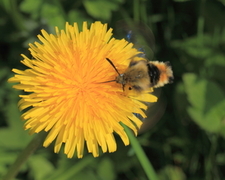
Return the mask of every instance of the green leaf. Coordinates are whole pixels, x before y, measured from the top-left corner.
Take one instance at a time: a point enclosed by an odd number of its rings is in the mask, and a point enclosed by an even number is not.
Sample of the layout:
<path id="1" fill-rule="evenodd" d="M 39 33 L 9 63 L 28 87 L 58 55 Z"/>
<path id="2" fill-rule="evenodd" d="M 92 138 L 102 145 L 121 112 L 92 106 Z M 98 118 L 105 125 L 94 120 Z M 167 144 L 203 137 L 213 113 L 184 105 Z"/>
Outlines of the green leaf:
<path id="1" fill-rule="evenodd" d="M 31 14 L 32 17 L 35 18 L 39 17 L 41 8 L 43 3 L 43 0 L 37 0 L 39 1 L 33 0 L 25 0 L 21 2 L 20 6 L 20 10 L 23 12 Z"/>
<path id="2" fill-rule="evenodd" d="M 75 22 L 77 23 L 79 27 L 82 27 L 84 21 L 91 22 L 93 22 L 93 20 L 88 17 L 85 17 L 85 13 L 79 10 L 72 10 L 68 12 L 68 17 L 70 24 L 73 24 Z"/>
<path id="3" fill-rule="evenodd" d="M 210 68 L 210 67 L 215 65 L 222 66 L 223 66 L 224 69 L 225 67 L 225 65 L 224 54 L 216 52 L 213 56 L 214 57 L 209 57 L 204 61 L 206 62 L 204 62 L 206 66 Z"/>
<path id="4" fill-rule="evenodd" d="M 17 104 L 19 99 L 18 97 L 19 93 L 19 91 L 17 91 L 11 88 L 12 84 L 8 84 L 7 80 L 11 75 L 10 70 L 5 68 L 5 69 L 1 68 L 0 71 L 0 78 L 1 82 L 0 97 L 2 101 L 0 103 L 0 113 L 2 110 L 2 114 L 4 114 L 4 117 L 3 117 L 7 124 L 7 127 L 1 127 L 0 130 L 0 137 L 8 137 L 6 138 L 0 138 L 0 148 L 4 148 L 3 149 L 8 151 L 13 150 L 17 150 L 26 146 L 31 137 L 28 134 L 23 128 L 23 122 L 22 122 L 20 117 L 21 113 L 19 112 Z"/>
<path id="5" fill-rule="evenodd" d="M 225 63 L 224 56 L 222 53 L 219 53 L 215 52 L 217 53 L 213 56 L 208 58 L 204 61 L 205 67 L 208 69 L 205 69 L 205 74 L 207 74 L 207 76 L 213 79 L 215 79 L 219 81 L 220 85 L 224 87 L 225 85 L 224 79 L 225 75 L 225 70 L 224 72 L 225 67 Z"/>
<path id="6" fill-rule="evenodd" d="M 22 10 L 24 12 L 29 13 L 33 13 L 39 11 L 41 6 L 43 2 L 43 0 L 35 1 L 37 0 L 23 0 L 20 5 L 20 10 Z"/>
<path id="7" fill-rule="evenodd" d="M 197 36 L 193 37 L 187 38 L 183 41 L 174 41 L 172 44 L 173 47 L 180 49 L 185 52 L 189 55 L 196 58 L 206 58 L 212 54 L 213 52 L 212 46 L 211 48 L 210 45 L 212 45 L 213 38 L 212 40 L 211 36 L 205 35 L 204 34 L 203 40 L 204 41 L 200 43 L 199 38 Z"/>
<path id="8" fill-rule="evenodd" d="M 45 2 L 42 7 L 41 14 L 41 16 L 47 20 L 48 24 L 54 27 L 57 26 L 60 28 L 64 28 L 65 26 L 66 17 L 64 17 L 64 11 L 63 11 L 61 6 L 56 5 L 58 4 L 51 3 L 53 4 Z"/>
<path id="9" fill-rule="evenodd" d="M 181 168 L 175 166 L 169 165 L 167 166 L 160 171 L 159 175 L 159 179 L 162 180 L 186 180 L 186 178 L 185 174 L 182 170 Z"/>
<path id="10" fill-rule="evenodd" d="M 221 165 L 225 165 L 225 153 L 220 153 L 216 155 L 216 162 Z"/>
<path id="11" fill-rule="evenodd" d="M 220 2 L 225 6 L 225 0 L 216 0 Z"/>
<path id="12" fill-rule="evenodd" d="M 113 162 L 108 158 L 103 158 L 105 159 L 101 159 L 103 160 L 99 163 L 98 170 L 97 169 L 99 176 L 102 178 L 100 179 L 114 180 L 115 178 L 115 172 L 113 166 Z"/>
<path id="13" fill-rule="evenodd" d="M 29 163 L 30 168 L 31 166 L 31 170 L 32 176 L 33 176 L 35 180 L 40 180 L 47 179 L 48 175 L 52 173 L 53 170 L 54 172 L 54 168 L 52 164 L 51 162 L 50 164 L 50 160 L 49 162 L 44 156 L 38 155 L 34 155 L 36 156 L 31 156 L 28 163 Z"/>
<path id="14" fill-rule="evenodd" d="M 8 169 L 7 165 L 8 165 L 12 164 L 15 160 L 18 154 L 19 153 L 14 152 L 10 151 L 12 152 L 3 151 L 0 151 L 0 158 L 1 156 L 0 161 L 0 177 L 1 175 L 6 173 Z"/>
<path id="15" fill-rule="evenodd" d="M 102 180 L 101 178 L 97 176 L 95 171 L 92 170 L 94 169 L 87 169 L 87 170 L 80 172 L 77 173 L 73 178 L 73 179 L 84 180 Z M 58 180 L 66 180 L 63 178 L 59 179 L 55 179 Z M 70 179 L 72 178 L 68 179 L 68 180 L 72 180 Z"/>
<path id="16" fill-rule="evenodd" d="M 94 18 L 98 18 L 104 20 L 109 20 L 111 17 L 111 12 L 117 10 L 119 8 L 119 4 L 122 3 L 122 0 L 116 0 L 112 1 L 104 0 L 86 0 L 82 2 L 84 3 L 85 8 L 89 15 L 93 16 Z"/>
<path id="17" fill-rule="evenodd" d="M 0 3 L 2 4 L 0 4 L 6 11 L 10 12 L 11 8 L 11 2 L 8 0 L 1 0 Z"/>
<path id="18" fill-rule="evenodd" d="M 224 128 L 223 118 L 225 117 L 225 96 L 223 92 L 217 84 L 204 78 L 200 78 L 196 75 L 192 73 L 186 73 L 183 77 L 184 82 L 185 86 L 185 90 L 188 98 L 188 100 L 191 106 L 189 107 L 188 108 L 188 113 L 197 124 L 207 131 L 217 133 L 221 133 Z"/>
<path id="19" fill-rule="evenodd" d="M 31 0 L 25 0 L 20 4 L 20 8 L 23 12 L 31 14 L 31 17 L 35 19 L 40 18 L 40 17 L 45 20 L 47 21 L 48 25 L 54 26 L 58 26 L 60 28 L 64 28 L 65 24 L 65 14 L 63 8 L 58 2 L 59 1 L 47 1 L 39 0 L 41 1 Z"/>
<path id="20" fill-rule="evenodd" d="M 78 174 L 84 170 L 85 168 L 91 166 L 89 165 L 95 161 L 94 157 L 90 155 L 80 159 L 73 159 L 72 162 L 72 166 L 70 160 L 69 162 L 67 158 L 64 158 L 62 162 L 60 162 L 60 164 L 56 171 L 49 177 L 48 176 L 48 180 L 69 180 L 73 178 L 78 179 L 80 178 L 76 178 L 77 174 Z M 67 163 L 70 162 L 70 164 Z"/>

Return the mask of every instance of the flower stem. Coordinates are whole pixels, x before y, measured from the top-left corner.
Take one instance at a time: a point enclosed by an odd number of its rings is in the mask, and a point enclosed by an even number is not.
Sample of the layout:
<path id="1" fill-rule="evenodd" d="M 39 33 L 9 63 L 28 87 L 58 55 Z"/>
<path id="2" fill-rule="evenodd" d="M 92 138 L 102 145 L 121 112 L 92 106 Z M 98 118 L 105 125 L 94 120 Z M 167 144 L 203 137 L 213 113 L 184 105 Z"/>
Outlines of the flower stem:
<path id="1" fill-rule="evenodd" d="M 147 177 L 148 177 L 149 180 L 158 180 L 158 177 L 152 165 L 151 166 L 151 162 L 148 159 L 148 158 L 140 145 L 136 137 L 134 137 L 134 136 L 130 129 L 124 125 L 122 126 L 124 127 L 126 132 L 128 135 L 132 146 L 145 172 Z"/>
<path id="2" fill-rule="evenodd" d="M 5 176 L 4 176 L 2 180 L 11 180 L 15 178 L 19 171 L 22 165 L 26 162 L 29 157 L 39 146 L 43 141 L 46 136 L 46 133 L 42 132 L 43 133 L 38 133 L 31 141 L 27 146 L 18 156 L 14 163 L 9 169 Z"/>

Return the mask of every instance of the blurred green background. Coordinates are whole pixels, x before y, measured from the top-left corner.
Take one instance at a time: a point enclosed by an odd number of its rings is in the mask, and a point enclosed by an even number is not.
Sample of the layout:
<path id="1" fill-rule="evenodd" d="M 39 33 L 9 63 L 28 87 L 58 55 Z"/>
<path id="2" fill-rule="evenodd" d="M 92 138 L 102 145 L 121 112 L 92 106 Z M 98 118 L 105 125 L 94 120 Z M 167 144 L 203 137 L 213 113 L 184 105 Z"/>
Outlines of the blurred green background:
<path id="1" fill-rule="evenodd" d="M 159 176 L 159 180 L 220 180 L 225 179 L 225 144 L 224 140 L 225 134 L 225 69 L 225 0 L 82 0 L 0 0 L 0 106 L 0 177 L 4 174 L 20 152 L 24 149 L 32 137 L 23 128 L 23 123 L 20 119 L 21 114 L 17 107 L 18 95 L 22 93 L 13 89 L 11 84 L 7 83 L 7 79 L 13 75 L 11 68 L 25 69 L 20 62 L 22 53 L 29 56 L 28 44 L 37 40 L 36 36 L 43 28 L 49 32 L 53 32 L 55 25 L 63 29 L 66 21 L 70 23 L 77 22 L 81 25 L 83 21 L 93 22 L 97 20 L 106 23 L 115 30 L 122 29 L 128 24 L 133 24 L 140 29 L 141 33 L 146 40 L 145 45 L 153 49 L 153 39 L 150 31 L 141 24 L 145 24 L 151 29 L 155 37 L 154 58 L 161 61 L 170 61 L 174 72 L 175 79 L 173 83 L 155 91 L 160 101 L 151 105 L 148 111 L 148 117 L 145 121 L 138 137 L 139 141 Z M 147 178 L 131 146 L 125 147 L 118 137 L 118 150 L 113 153 L 102 154 L 97 158 L 93 158 L 92 155 L 86 153 L 83 159 L 67 159 L 62 151 L 58 154 L 53 154 L 53 145 L 47 148 L 39 148 L 23 167 L 16 178 L 22 180 L 70 180 L 74 179 L 83 180 L 146 180 Z"/>

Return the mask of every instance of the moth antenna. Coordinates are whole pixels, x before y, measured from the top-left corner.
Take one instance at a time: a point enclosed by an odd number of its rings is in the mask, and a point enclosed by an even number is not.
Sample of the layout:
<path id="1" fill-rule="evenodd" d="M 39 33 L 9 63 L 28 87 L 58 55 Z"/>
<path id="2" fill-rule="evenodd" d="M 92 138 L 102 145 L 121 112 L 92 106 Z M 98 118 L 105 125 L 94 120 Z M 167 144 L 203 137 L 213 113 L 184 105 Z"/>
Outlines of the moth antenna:
<path id="1" fill-rule="evenodd" d="M 117 80 L 110 80 L 111 81 L 98 82 L 101 83 L 106 83 L 111 82 L 115 82 Z"/>
<path id="2" fill-rule="evenodd" d="M 112 66 L 118 74 L 119 76 L 120 74 L 119 72 L 113 63 L 110 59 L 106 58 L 106 59 Z M 112 82 L 111 80 L 110 82 Z"/>

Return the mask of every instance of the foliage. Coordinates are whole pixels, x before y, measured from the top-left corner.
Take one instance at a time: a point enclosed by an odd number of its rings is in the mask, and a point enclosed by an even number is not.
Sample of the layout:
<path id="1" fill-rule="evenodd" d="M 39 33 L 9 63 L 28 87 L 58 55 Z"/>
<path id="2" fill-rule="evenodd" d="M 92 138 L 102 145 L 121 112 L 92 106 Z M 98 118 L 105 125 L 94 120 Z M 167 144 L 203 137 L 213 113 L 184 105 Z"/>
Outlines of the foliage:
<path id="1" fill-rule="evenodd" d="M 0 112 L 1 116 L 0 127 L 0 177 L 5 173 L 18 154 L 28 143 L 32 138 L 22 128 L 23 124 L 20 120 L 20 113 L 17 106 L 19 92 L 12 89 L 12 85 L 7 83 L 7 79 L 12 76 L 10 69 L 15 68 L 24 68 L 20 63 L 20 53 L 28 54 L 28 43 L 36 40 L 36 36 L 43 28 L 50 32 L 57 26 L 64 28 L 65 20 L 71 23 L 76 22 L 80 24 L 84 21 L 93 22 L 97 20 L 109 23 L 110 27 L 117 29 L 125 27 L 125 23 L 134 23 L 138 26 L 141 21 L 153 30 L 155 37 L 154 59 L 171 62 L 175 78 L 174 83 L 154 92 L 159 96 L 159 102 L 151 105 L 148 111 L 148 115 L 138 137 L 139 141 L 159 176 L 159 180 L 212 180 L 222 180 L 225 175 L 224 171 L 225 163 L 225 122 L 225 31 L 224 27 L 225 5 L 225 0 L 137 0 L 130 1 L 120 0 L 86 0 L 82 1 L 60 0 L 47 1 L 43 0 L 1 0 L 0 4 L 1 24 L 0 32 L 1 36 L 0 49 L 0 86 Z M 83 159 L 67 159 L 63 153 L 53 154 L 53 147 L 39 149 L 28 161 L 18 174 L 17 179 L 29 180 L 33 179 L 38 180 L 46 179 L 51 180 L 89 179 L 98 180 L 104 179 L 111 180 L 130 180 L 135 179 L 146 180 L 147 178 L 131 146 L 125 147 L 119 139 L 118 151 L 112 154 L 103 154 L 98 159 L 86 154 Z M 152 48 L 153 38 L 149 37 L 145 43 Z M 144 38 L 151 32 L 147 30 L 141 33 Z M 120 23 L 118 28 L 118 20 L 124 20 L 124 27 Z"/>

